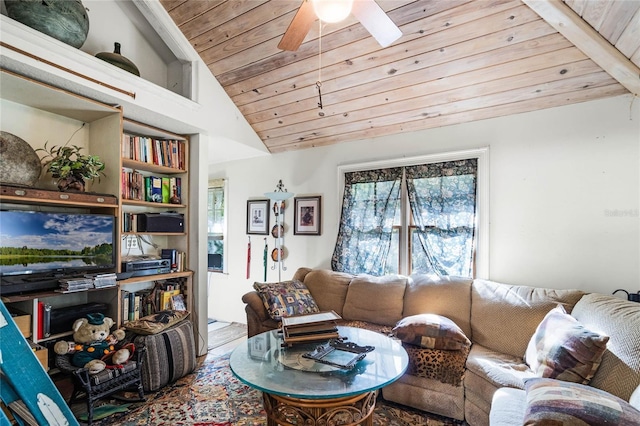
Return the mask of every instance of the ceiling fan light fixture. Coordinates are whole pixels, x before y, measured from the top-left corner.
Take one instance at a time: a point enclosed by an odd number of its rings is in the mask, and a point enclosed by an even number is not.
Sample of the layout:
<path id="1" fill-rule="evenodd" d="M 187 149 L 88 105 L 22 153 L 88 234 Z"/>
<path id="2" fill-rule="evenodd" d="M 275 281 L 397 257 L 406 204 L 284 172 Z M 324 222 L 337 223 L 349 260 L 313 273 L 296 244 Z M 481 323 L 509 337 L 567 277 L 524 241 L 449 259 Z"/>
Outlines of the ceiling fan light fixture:
<path id="1" fill-rule="evenodd" d="M 314 11 L 318 18 L 324 22 L 331 23 L 336 23 L 341 21 L 348 17 L 351 12 L 353 0 L 311 0 Z"/>

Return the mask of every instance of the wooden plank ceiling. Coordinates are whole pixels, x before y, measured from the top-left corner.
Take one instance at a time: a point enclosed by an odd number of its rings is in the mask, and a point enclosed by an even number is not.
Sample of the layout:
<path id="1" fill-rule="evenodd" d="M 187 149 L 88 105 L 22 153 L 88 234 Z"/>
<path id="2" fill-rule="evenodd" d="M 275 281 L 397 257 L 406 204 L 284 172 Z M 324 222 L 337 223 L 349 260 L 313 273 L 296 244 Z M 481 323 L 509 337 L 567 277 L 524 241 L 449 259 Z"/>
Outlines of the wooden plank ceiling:
<path id="1" fill-rule="evenodd" d="M 640 0 L 565 0 L 565 4 L 555 1 L 561 11 L 588 25 L 588 29 L 571 42 L 530 7 L 519 0 L 380 0 L 376 1 L 403 32 L 402 37 L 387 48 L 381 48 L 360 23 L 351 16 L 339 24 L 315 24 L 298 50 L 294 52 L 280 51 L 277 45 L 301 3 L 297 0 L 161 0 L 164 7 L 268 148 L 273 153 L 443 126 L 530 111 L 629 93 L 629 88 L 605 70 L 584 53 L 575 45 L 594 45 L 593 37 L 601 39 L 633 74 L 640 62 Z M 317 81 L 321 81 L 323 109 L 318 108 Z"/>

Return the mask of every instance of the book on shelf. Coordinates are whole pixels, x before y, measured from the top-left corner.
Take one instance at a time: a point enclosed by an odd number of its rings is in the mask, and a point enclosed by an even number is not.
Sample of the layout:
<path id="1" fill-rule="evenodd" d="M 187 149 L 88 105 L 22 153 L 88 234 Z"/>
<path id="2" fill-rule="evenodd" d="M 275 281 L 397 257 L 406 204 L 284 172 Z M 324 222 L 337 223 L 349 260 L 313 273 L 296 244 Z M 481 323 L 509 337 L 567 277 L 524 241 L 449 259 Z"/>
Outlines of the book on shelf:
<path id="1" fill-rule="evenodd" d="M 174 295 L 171 298 L 171 308 L 172 310 L 185 311 L 186 309 L 186 305 L 184 297 L 185 296 L 181 293 Z"/>
<path id="2" fill-rule="evenodd" d="M 171 310 L 171 298 L 176 295 L 181 294 L 181 290 L 179 289 L 175 289 L 173 290 L 168 290 L 164 291 L 161 295 L 160 310 Z"/>
<path id="3" fill-rule="evenodd" d="M 121 317 L 123 322 L 125 322 L 129 321 L 129 293 L 131 292 L 125 291 L 124 290 L 121 292 L 122 296 L 122 308 Z"/>
<path id="4" fill-rule="evenodd" d="M 134 298 L 133 318 L 133 320 L 137 320 L 140 318 L 141 306 L 141 296 L 137 293 Z"/>
<path id="5" fill-rule="evenodd" d="M 169 203 L 170 196 L 170 178 L 168 177 L 162 177 L 161 180 L 161 197 L 162 203 Z"/>
<path id="6" fill-rule="evenodd" d="M 129 300 L 128 301 L 128 309 L 127 316 L 129 321 L 133 321 L 135 316 L 135 292 L 130 292 L 128 296 Z"/>
<path id="7" fill-rule="evenodd" d="M 151 197 L 148 201 L 161 203 L 163 199 L 162 188 L 162 178 L 155 176 L 151 176 Z"/>

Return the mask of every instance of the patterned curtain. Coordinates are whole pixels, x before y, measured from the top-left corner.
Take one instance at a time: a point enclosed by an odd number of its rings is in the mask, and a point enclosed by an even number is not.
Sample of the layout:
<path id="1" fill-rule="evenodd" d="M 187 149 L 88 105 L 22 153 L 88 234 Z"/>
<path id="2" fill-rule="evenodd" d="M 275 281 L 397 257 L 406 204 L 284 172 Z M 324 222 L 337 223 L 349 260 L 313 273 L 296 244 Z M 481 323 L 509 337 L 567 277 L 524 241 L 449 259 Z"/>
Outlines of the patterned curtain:
<path id="1" fill-rule="evenodd" d="M 402 168 L 391 168 L 387 169 L 353 172 L 345 174 L 345 185 L 342 214 L 336 246 L 332 258 L 332 270 L 354 274 L 365 273 L 378 276 L 384 274 L 392 238 L 394 218 L 399 207 L 400 188 L 402 175 Z"/>
<path id="2" fill-rule="evenodd" d="M 449 275 L 467 277 L 473 277 L 473 246 L 475 230 L 477 163 L 476 159 L 463 160 L 406 167 L 407 188 L 414 226 L 410 235 L 412 247 L 412 273 L 434 273 L 438 275 Z"/>

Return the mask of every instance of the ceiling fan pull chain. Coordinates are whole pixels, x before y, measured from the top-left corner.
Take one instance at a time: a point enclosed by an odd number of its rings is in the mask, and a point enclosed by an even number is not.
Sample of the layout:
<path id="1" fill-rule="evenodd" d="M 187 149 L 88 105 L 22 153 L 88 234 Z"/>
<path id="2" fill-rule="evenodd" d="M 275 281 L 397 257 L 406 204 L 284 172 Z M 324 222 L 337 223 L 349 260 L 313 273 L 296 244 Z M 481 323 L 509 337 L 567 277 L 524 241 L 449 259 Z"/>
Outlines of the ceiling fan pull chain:
<path id="1" fill-rule="evenodd" d="M 316 84 L 317 90 L 318 88 L 319 100 L 318 105 L 320 109 L 323 109 L 322 96 L 321 91 L 321 87 L 322 85 L 320 81 L 317 81 Z"/>
<path id="2" fill-rule="evenodd" d="M 321 61 L 321 57 L 322 49 L 321 51 L 322 29 L 322 21 L 318 19 L 319 25 L 319 58 L 318 75 L 318 79 L 316 83 L 316 86 L 318 90 L 319 98 L 318 106 L 322 111 L 323 107 L 321 89 L 322 84 L 321 81 L 321 68 L 322 66 Z"/>

